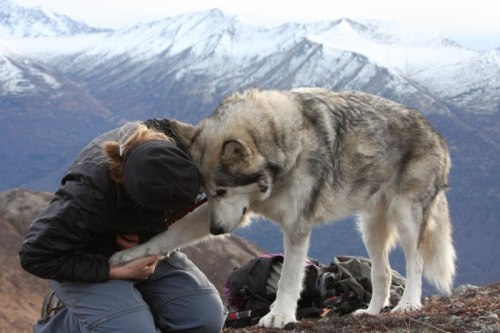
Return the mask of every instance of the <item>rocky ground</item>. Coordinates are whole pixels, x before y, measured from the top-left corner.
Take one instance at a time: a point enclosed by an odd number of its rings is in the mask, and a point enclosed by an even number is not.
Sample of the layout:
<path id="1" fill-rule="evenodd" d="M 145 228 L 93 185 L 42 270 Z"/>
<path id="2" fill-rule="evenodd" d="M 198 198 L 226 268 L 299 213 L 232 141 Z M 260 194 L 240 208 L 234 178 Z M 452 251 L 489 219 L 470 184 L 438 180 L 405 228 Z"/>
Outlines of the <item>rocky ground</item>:
<path id="1" fill-rule="evenodd" d="M 376 317 L 364 315 L 360 316 L 349 315 L 338 317 L 322 318 L 318 320 L 305 320 L 286 328 L 283 330 L 252 327 L 236 329 L 226 329 L 223 333 L 275 333 L 279 332 L 298 333 L 304 333 L 315 332 L 319 333 L 336 332 L 381 332 L 398 333 L 403 332 L 408 333 L 419 332 L 480 332 L 487 333 L 500 332 L 500 282 L 484 287 L 467 286 L 458 287 L 450 297 L 443 297 L 433 296 L 424 300 L 423 307 L 419 310 L 402 314 L 384 313 Z"/>

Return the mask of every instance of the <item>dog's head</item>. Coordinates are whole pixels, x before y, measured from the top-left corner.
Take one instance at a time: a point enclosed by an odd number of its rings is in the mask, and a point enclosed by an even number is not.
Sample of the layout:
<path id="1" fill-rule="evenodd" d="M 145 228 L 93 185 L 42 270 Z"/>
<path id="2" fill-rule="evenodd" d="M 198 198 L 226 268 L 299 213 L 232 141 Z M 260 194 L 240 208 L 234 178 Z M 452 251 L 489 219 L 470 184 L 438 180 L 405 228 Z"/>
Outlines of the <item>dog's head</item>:
<path id="1" fill-rule="evenodd" d="M 210 210 L 210 230 L 212 234 L 230 233 L 240 225 L 244 224 L 250 217 L 253 203 L 267 199 L 270 195 L 273 178 L 273 168 L 259 152 L 251 136 L 245 132 L 244 127 L 234 126 L 228 126 L 227 122 L 220 122 L 212 119 L 208 119 L 196 126 L 190 125 L 176 121 L 171 122 L 172 129 L 187 146 L 194 163 L 198 166 L 203 178 L 203 191 L 207 193 Z"/>

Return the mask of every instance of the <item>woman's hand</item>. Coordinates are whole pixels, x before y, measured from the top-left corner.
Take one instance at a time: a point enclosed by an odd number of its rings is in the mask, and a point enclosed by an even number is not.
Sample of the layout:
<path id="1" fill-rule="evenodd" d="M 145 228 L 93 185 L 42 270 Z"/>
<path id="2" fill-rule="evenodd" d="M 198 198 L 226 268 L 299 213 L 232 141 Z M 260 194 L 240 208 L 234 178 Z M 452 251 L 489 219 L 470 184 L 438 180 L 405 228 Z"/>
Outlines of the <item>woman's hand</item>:
<path id="1" fill-rule="evenodd" d="M 122 265 L 116 266 L 110 266 L 109 279 L 124 279 L 145 280 L 149 278 L 154 272 L 158 261 L 158 256 L 153 256 L 143 257 L 135 259 L 126 263 Z"/>
<path id="2" fill-rule="evenodd" d="M 120 248 L 121 249 L 123 250 L 131 248 L 138 245 L 139 243 L 139 236 L 136 234 L 126 234 L 116 233 L 116 237 L 115 238 L 116 242 Z"/>

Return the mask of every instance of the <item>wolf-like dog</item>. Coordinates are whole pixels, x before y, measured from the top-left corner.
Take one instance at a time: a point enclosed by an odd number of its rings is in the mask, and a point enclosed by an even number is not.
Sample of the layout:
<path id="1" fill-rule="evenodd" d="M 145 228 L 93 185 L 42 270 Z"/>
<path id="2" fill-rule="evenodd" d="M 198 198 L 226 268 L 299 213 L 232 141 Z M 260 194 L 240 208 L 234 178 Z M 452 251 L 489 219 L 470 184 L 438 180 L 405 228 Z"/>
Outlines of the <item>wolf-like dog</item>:
<path id="1" fill-rule="evenodd" d="M 219 234 L 230 233 L 249 219 L 254 214 L 262 215 L 280 225 L 283 231 L 285 258 L 276 298 L 269 313 L 260 320 L 259 326 L 280 328 L 295 320 L 296 303 L 300 295 L 311 231 L 313 224 L 341 219 L 356 213 L 358 227 L 372 263 L 373 292 L 368 308 L 357 312 L 376 315 L 388 304 L 391 273 L 388 257 L 389 251 L 398 240 L 404 252 L 406 263 L 406 289 L 394 312 L 420 308 L 422 274 L 443 293 L 450 293 L 455 272 L 455 252 L 452 240 L 452 230 L 445 191 L 448 186 L 448 176 L 451 162 L 446 142 L 432 127 L 421 113 L 386 99 L 362 92 L 335 92 L 318 88 L 300 88 L 287 91 L 250 89 L 227 97 L 213 114 L 196 126 L 174 121 L 171 126 L 189 148 L 190 155 L 202 174 L 209 205 L 187 217 L 171 230 L 136 248 L 117 253 L 111 260 L 119 263 L 142 255 L 165 253 L 179 246 L 204 237 L 206 233 Z M 208 224 L 202 220 L 208 214 Z"/>

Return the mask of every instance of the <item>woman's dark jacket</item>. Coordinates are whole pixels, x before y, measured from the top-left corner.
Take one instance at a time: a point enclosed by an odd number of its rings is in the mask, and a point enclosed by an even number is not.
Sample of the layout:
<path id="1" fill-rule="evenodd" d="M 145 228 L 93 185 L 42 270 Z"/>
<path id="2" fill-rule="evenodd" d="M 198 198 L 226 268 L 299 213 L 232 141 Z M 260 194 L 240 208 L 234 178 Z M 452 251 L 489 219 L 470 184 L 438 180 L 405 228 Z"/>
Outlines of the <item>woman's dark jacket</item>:
<path id="1" fill-rule="evenodd" d="M 107 160 L 101 148 L 103 142 L 111 140 L 116 141 L 119 135 L 123 135 L 123 128 L 111 131 L 98 137 L 83 149 L 64 176 L 60 187 L 51 203 L 32 224 L 20 250 L 20 259 L 22 267 L 27 271 L 42 278 L 64 281 L 83 282 L 106 282 L 109 278 L 109 257 L 119 249 L 115 239 L 117 232 L 122 233 L 139 234 L 142 241 L 166 229 L 164 213 L 146 209 L 135 204 L 128 195 L 123 186 L 111 181 L 107 171 Z M 148 126 L 159 127 L 169 134 L 169 120 L 151 120 L 146 122 Z"/>

